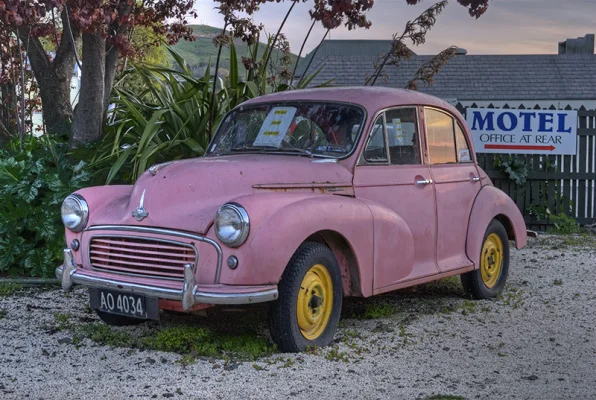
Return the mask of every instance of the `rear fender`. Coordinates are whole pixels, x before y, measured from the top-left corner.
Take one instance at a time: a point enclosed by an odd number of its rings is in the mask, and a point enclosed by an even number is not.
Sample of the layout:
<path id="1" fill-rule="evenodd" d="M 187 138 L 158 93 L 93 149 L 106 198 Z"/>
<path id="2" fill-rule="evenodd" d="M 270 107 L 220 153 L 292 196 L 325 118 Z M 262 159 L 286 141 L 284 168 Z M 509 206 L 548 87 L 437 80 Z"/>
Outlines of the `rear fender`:
<path id="1" fill-rule="evenodd" d="M 466 246 L 466 252 L 469 259 L 473 261 L 475 268 L 479 268 L 480 256 L 484 237 L 487 227 L 493 219 L 497 219 L 504 224 L 509 236 L 509 240 L 514 240 L 516 244 L 516 248 L 520 249 L 526 246 L 527 242 L 526 226 L 522 215 L 513 200 L 502 191 L 492 186 L 484 186 L 477 195 L 471 213 L 468 228 Z"/>

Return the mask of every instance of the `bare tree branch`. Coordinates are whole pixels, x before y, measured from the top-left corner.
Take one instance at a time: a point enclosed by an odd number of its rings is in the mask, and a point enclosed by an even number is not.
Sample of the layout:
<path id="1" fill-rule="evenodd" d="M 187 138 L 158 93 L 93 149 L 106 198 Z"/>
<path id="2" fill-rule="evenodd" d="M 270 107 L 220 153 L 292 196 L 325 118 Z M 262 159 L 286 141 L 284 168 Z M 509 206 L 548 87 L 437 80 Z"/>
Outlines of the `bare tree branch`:
<path id="1" fill-rule="evenodd" d="M 407 38 L 416 46 L 425 43 L 427 34 L 435 24 L 437 16 L 446 8 L 448 1 L 442 0 L 429 8 L 413 21 L 408 21 L 402 35 L 395 34 L 393 37 L 391 50 L 386 54 L 380 57 L 374 65 L 375 71 L 372 76 L 367 78 L 365 85 L 374 86 L 379 76 L 382 74 L 385 67 L 388 63 L 391 65 L 398 65 L 400 60 L 411 57 L 411 53 L 407 48 L 404 42 Z"/>

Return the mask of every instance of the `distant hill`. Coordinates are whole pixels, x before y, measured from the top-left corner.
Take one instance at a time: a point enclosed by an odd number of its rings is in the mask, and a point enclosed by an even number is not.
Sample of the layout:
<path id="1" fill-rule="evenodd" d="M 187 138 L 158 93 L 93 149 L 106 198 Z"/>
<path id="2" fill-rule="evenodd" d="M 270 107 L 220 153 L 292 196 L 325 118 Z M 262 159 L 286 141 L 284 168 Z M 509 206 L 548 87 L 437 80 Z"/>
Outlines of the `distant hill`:
<path id="1" fill-rule="evenodd" d="M 193 42 L 182 40 L 172 47 L 184 58 L 186 62 L 191 68 L 194 76 L 202 76 L 208 64 L 211 63 L 211 71 L 214 72 L 218 49 L 213 43 L 212 39 L 217 35 L 221 33 L 221 28 L 218 28 L 205 25 L 192 25 L 196 40 Z M 238 67 L 242 77 L 244 70 L 241 60 L 241 56 L 248 56 L 248 46 L 240 40 L 234 40 L 238 61 Z M 220 60 L 220 70 L 224 73 L 229 71 L 230 63 L 230 49 L 224 46 Z M 259 47 L 259 56 L 261 56 L 266 44 L 262 43 Z M 273 60 L 280 56 L 280 51 L 275 51 L 272 55 Z M 292 60 L 294 64 L 296 59 L 296 55 L 292 54 Z"/>

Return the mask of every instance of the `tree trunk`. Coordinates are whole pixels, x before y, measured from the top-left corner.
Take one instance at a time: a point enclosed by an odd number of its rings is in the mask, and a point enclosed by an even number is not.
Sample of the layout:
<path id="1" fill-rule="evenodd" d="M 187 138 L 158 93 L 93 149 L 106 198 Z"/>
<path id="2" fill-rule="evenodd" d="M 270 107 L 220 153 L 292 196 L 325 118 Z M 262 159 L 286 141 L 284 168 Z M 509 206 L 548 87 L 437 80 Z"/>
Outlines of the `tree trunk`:
<path id="1" fill-rule="evenodd" d="M 106 75 L 106 40 L 100 34 L 92 35 L 84 33 L 83 38 L 82 67 L 82 72 L 80 98 L 75 110 L 72 134 L 69 146 L 74 148 L 93 143 L 101 139 L 103 130 L 105 81 Z"/>
<path id="2" fill-rule="evenodd" d="M 11 134 L 10 133 L 6 128 L 4 124 L 0 120 L 0 148 L 2 148 L 7 141 L 11 138 Z"/>
<path id="3" fill-rule="evenodd" d="M 0 98 L 1 102 L 0 107 L 0 122 L 3 127 L 5 132 L 7 132 L 11 135 L 16 132 L 14 124 L 16 120 L 16 100 L 17 98 L 15 85 L 7 83 L 0 85 Z"/>
<path id="4" fill-rule="evenodd" d="M 39 39 L 35 37 L 29 37 L 29 28 L 19 28 L 18 33 L 23 43 L 27 43 L 27 55 L 36 80 L 39 87 L 39 92 L 42 102 L 42 114 L 47 131 L 51 136 L 68 138 L 70 131 L 73 112 L 70 97 L 71 90 L 70 86 L 74 70 L 74 49 L 73 38 L 79 37 L 77 33 L 69 30 L 64 22 L 68 17 L 65 10 L 61 15 L 65 28 L 60 45 L 56 52 L 54 60 L 50 61 Z"/>
<path id="5" fill-rule="evenodd" d="M 104 112 L 105 114 L 110 103 L 112 89 L 114 84 L 118 62 L 120 55 L 119 50 L 115 46 L 111 46 L 106 52 L 105 67 L 104 90 Z"/>
<path id="6" fill-rule="evenodd" d="M 37 39 L 29 38 L 34 44 L 29 46 L 28 57 L 35 77 L 39 87 L 39 92 L 42 102 L 42 110 L 43 118 L 49 134 L 55 137 L 59 137 L 68 138 L 70 130 L 72 117 L 72 108 L 70 100 L 70 86 L 74 68 L 74 63 L 67 60 L 50 62 L 45 53 L 30 49 L 38 44 L 41 45 Z"/>

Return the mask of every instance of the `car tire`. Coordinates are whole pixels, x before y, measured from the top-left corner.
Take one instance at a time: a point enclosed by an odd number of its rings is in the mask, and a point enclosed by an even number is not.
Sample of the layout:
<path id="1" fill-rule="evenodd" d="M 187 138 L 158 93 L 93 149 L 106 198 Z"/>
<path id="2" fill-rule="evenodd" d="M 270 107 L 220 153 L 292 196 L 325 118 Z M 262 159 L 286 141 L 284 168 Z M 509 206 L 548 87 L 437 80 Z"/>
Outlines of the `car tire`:
<path id="1" fill-rule="evenodd" d="M 483 239 L 483 243 L 480 256 L 480 263 L 479 268 L 461 275 L 461 282 L 465 292 L 475 299 L 484 299 L 493 298 L 497 296 L 501 293 L 505 286 L 508 275 L 510 252 L 508 237 L 506 230 L 502 223 L 496 220 L 492 220 L 487 229 Z"/>
<path id="2" fill-rule="evenodd" d="M 146 319 L 133 318 L 104 312 L 97 310 L 95 311 L 101 320 L 108 325 L 113 326 L 127 326 L 138 325 L 143 323 L 147 321 Z"/>
<path id="3" fill-rule="evenodd" d="M 343 297 L 341 275 L 336 258 L 329 248 L 322 244 L 314 242 L 305 242 L 296 251 L 285 270 L 278 285 L 279 297 L 270 307 L 269 314 L 269 327 L 272 340 L 281 352 L 299 352 L 313 346 L 323 347 L 331 343 L 335 335 L 340 317 Z"/>

